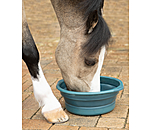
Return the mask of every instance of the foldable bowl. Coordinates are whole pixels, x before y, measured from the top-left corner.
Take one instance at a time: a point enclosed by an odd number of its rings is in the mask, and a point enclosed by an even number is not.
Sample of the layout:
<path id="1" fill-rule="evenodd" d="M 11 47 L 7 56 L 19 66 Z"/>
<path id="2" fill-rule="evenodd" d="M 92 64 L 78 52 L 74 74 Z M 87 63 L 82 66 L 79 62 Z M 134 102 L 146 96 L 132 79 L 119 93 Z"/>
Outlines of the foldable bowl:
<path id="1" fill-rule="evenodd" d="M 116 97 L 119 92 L 119 91 L 123 89 L 123 84 L 121 80 L 117 79 L 112 77 L 100 76 L 100 83 L 101 91 L 99 92 L 76 92 L 67 90 L 67 88 L 63 79 L 59 81 L 58 82 L 56 87 L 61 93 L 65 100 L 65 105 L 67 110 L 72 113 L 79 115 L 97 115 L 107 113 L 113 110 L 115 106 Z"/>

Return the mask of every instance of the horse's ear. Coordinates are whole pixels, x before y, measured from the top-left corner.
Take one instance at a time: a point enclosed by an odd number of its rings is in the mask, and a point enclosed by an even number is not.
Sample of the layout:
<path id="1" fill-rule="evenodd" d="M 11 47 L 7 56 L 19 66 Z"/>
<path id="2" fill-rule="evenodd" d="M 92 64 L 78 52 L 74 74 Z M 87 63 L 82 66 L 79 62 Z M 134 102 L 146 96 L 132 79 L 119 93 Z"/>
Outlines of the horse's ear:
<path id="1" fill-rule="evenodd" d="M 96 9 L 95 11 L 91 12 L 89 16 L 88 17 L 86 24 L 86 29 L 87 27 L 86 31 L 86 34 L 90 34 L 93 30 L 94 29 L 98 22 L 98 13 Z"/>

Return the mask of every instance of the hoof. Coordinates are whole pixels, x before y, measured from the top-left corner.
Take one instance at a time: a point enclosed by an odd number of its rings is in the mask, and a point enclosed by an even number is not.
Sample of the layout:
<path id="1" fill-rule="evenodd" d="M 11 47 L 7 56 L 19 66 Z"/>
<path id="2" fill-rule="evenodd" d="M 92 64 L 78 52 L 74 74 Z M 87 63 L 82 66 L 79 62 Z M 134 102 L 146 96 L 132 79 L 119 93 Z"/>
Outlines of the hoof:
<path id="1" fill-rule="evenodd" d="M 42 113 L 43 117 L 44 116 L 48 123 L 63 123 L 69 120 L 69 119 L 68 115 L 64 112 L 62 108 L 59 108 L 51 111 L 45 112 Z"/>

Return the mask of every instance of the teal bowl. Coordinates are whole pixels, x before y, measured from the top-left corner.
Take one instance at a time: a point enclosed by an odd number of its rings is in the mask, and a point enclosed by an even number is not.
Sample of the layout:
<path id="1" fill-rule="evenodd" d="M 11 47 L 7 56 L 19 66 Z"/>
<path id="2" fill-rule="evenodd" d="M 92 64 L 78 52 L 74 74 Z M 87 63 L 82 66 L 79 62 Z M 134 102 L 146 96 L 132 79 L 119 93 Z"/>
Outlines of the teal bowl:
<path id="1" fill-rule="evenodd" d="M 123 89 L 123 84 L 121 80 L 117 79 L 112 77 L 100 76 L 100 81 L 101 83 L 100 88 L 101 86 L 101 91 L 99 92 L 76 92 L 67 90 L 67 88 L 63 79 L 59 81 L 58 82 L 56 86 L 57 88 L 61 93 L 65 100 L 65 105 L 67 110 L 72 113 L 79 115 L 98 115 L 102 114 L 107 113 L 113 110 L 115 106 L 116 97 L 119 92 L 119 91 Z"/>

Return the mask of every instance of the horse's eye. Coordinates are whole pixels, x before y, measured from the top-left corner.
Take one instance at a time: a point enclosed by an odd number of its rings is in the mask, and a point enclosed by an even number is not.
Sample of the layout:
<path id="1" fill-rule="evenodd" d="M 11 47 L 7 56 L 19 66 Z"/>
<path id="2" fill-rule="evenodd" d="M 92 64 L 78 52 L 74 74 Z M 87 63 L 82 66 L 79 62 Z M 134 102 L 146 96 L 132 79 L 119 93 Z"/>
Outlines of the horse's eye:
<path id="1" fill-rule="evenodd" d="M 86 59 L 86 57 L 84 61 L 87 66 L 93 66 L 97 63 L 97 59 Z"/>

